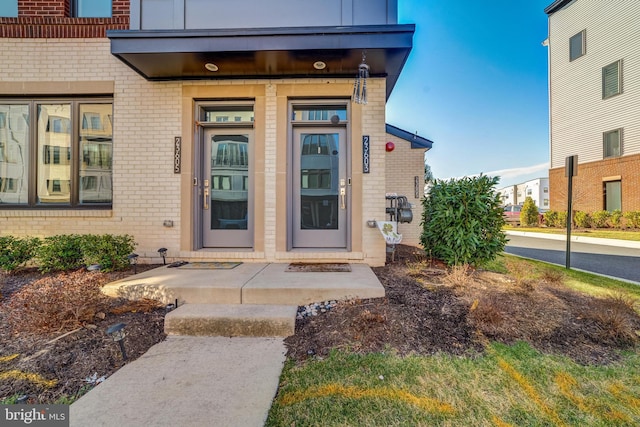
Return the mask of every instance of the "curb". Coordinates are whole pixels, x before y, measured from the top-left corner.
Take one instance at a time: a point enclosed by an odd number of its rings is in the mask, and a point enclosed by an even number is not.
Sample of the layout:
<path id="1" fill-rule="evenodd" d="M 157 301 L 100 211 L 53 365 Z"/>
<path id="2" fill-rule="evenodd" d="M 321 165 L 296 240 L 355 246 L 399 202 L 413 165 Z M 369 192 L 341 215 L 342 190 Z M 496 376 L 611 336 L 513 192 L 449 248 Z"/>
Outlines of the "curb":
<path id="1" fill-rule="evenodd" d="M 626 240 L 614 239 L 599 238 L 580 236 L 571 236 L 571 241 L 576 242 L 592 244 L 637 249 L 640 249 L 640 242 Z M 532 237 L 544 239 L 557 240 L 566 241 L 566 235 L 552 234 L 531 232 L 509 231 L 505 231 L 505 234 L 510 235 L 526 237 Z"/>

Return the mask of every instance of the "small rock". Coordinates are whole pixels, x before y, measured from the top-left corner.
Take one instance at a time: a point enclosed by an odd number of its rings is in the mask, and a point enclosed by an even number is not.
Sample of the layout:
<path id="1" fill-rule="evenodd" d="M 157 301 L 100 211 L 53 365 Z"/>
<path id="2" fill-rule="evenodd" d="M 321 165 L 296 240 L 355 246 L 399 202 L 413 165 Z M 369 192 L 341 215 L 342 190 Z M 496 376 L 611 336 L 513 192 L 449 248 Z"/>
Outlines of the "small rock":
<path id="1" fill-rule="evenodd" d="M 104 320 L 106 316 L 107 315 L 103 312 L 100 312 L 96 313 L 95 317 L 101 320 Z"/>
<path id="2" fill-rule="evenodd" d="M 379 375 L 378 379 L 380 380 L 384 380 L 384 376 L 383 375 Z"/>
<path id="3" fill-rule="evenodd" d="M 97 326 L 92 324 L 88 324 L 84 325 L 85 328 L 93 330 L 98 328 L 97 327 Z"/>

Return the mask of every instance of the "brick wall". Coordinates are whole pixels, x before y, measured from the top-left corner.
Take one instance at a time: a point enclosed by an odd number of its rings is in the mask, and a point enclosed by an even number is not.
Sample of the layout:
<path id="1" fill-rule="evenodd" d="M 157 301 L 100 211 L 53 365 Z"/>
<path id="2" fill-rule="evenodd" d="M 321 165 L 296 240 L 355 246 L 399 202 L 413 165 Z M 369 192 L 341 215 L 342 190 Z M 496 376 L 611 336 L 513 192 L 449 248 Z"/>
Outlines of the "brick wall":
<path id="1" fill-rule="evenodd" d="M 286 157 L 286 149 L 278 153 L 277 129 L 286 127 L 286 117 L 278 116 L 276 103 L 279 84 L 295 86 L 297 95 L 320 96 L 327 84 L 320 85 L 316 79 L 205 81 L 193 82 L 148 82 L 110 54 L 110 42 L 106 39 L 67 39 L 0 38 L 0 56 L 6 59 L 3 63 L 3 83 L 14 83 L 25 89 L 31 85 L 33 94 L 49 82 L 113 82 L 114 113 L 113 206 L 111 210 L 47 210 L 9 209 L 0 211 L 0 234 L 45 236 L 64 233 L 131 234 L 139 244 L 135 251 L 143 258 L 158 257 L 156 248 L 167 247 L 171 257 L 214 259 L 233 259 L 283 262 L 300 258 L 312 260 L 345 259 L 382 266 L 385 262 L 384 241 L 378 230 L 366 227 L 366 219 L 384 218 L 385 170 L 385 79 L 371 79 L 368 83 L 370 102 L 366 105 L 353 107 L 360 110 L 356 125 L 371 138 L 371 174 L 356 176 L 362 187 L 360 214 L 352 221 L 357 249 L 348 254 L 343 251 L 307 251 L 275 253 L 276 215 L 278 207 L 285 213 L 286 199 L 276 197 L 274 181 L 284 183 L 284 178 L 276 173 L 273 162 L 276 157 Z M 191 129 L 183 129 L 183 87 L 196 84 L 237 86 L 261 84 L 266 86 L 265 161 L 265 212 L 265 253 L 243 251 L 210 252 L 185 250 L 180 247 L 182 224 L 181 209 L 182 192 L 191 190 L 191 182 L 181 189 L 181 175 L 173 173 L 173 137 L 182 135 L 185 139 Z M 327 82 L 347 86 L 349 94 L 353 84 L 333 79 Z M 361 167 L 361 157 L 354 153 L 354 172 Z M 163 227 L 164 220 L 173 220 L 174 227 Z M 190 159 L 183 158 L 184 169 Z"/>
<path id="2" fill-rule="evenodd" d="M 106 30 L 113 29 L 125 30 L 129 28 L 129 0 L 112 0 L 112 18 L 77 18 L 71 17 L 70 0 L 18 0 L 18 18 L 0 17 L 0 38 L 106 38 Z"/>
<path id="3" fill-rule="evenodd" d="M 148 82 L 110 54 L 110 42 L 106 39 L 57 39 L 44 42 L 40 39 L 0 39 L 0 57 L 5 58 L 3 62 L 3 82 L 18 82 L 23 87 L 28 87 L 30 82 L 37 88 L 47 82 L 84 81 L 114 81 L 114 98 L 113 209 L 100 211 L 88 210 L 0 210 L 0 234 L 49 236 L 53 234 L 74 233 L 127 233 L 134 236 L 139 245 L 136 250 L 142 257 L 156 255 L 157 248 L 165 246 L 174 254 L 179 251 L 180 209 L 180 175 L 173 174 L 173 136 L 181 135 L 181 82 Z M 174 228 L 162 227 L 165 219 L 174 221 Z"/>
<path id="4" fill-rule="evenodd" d="M 581 164 L 578 165 L 578 172 L 573 181 L 573 209 L 582 211 L 591 212 L 604 209 L 603 188 L 603 181 L 614 181 L 620 179 L 622 189 L 622 211 L 629 211 L 640 210 L 640 154 L 637 154 Z M 564 168 L 557 168 L 549 170 L 550 193 L 550 206 L 551 210 L 565 211 L 567 207 L 567 181 Z"/>
<path id="5" fill-rule="evenodd" d="M 404 140 L 391 135 L 387 134 L 387 141 L 395 143 L 395 149 L 391 152 L 386 152 L 386 192 L 406 196 L 408 200 L 412 205 L 413 221 L 410 223 L 404 223 L 398 224 L 398 232 L 403 235 L 402 244 L 417 246 L 420 245 L 422 207 L 421 200 L 424 190 L 424 149 L 412 149 L 410 142 Z M 419 176 L 419 190 L 418 197 L 415 197 L 415 177 Z"/>

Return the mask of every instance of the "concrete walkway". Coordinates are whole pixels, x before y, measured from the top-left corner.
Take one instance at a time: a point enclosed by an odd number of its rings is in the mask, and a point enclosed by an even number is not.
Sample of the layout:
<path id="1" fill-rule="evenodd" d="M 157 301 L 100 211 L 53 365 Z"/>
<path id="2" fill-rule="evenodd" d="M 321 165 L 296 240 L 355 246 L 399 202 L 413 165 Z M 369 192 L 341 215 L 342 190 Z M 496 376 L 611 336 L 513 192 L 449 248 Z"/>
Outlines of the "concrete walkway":
<path id="1" fill-rule="evenodd" d="M 80 427 L 112 426 L 116 427 L 167 426 L 185 426 L 256 427 L 263 426 L 278 386 L 286 351 L 282 338 L 240 338 L 169 336 L 166 340 L 154 346 L 140 358 L 126 365 L 70 406 L 70 425 Z"/>
<path id="2" fill-rule="evenodd" d="M 72 405 L 70 409 L 71 427 L 104 426 L 124 427 L 135 426 L 183 426 L 258 427 L 264 425 L 278 386 L 286 351 L 283 338 L 244 337 L 245 331 L 265 330 L 255 324 L 263 321 L 268 325 L 290 321 L 288 333 L 292 333 L 297 306 L 324 300 L 384 297 L 384 288 L 368 265 L 351 263 L 351 272 L 288 272 L 286 264 L 244 263 L 229 269 L 188 269 L 161 267 L 106 285 L 102 292 L 131 299 L 150 298 L 167 303 L 179 300 L 179 308 L 169 313 L 165 319 L 165 329 L 170 335 L 139 358 L 123 367 Z M 268 336 L 282 334 L 272 327 Z M 235 318 L 240 326 L 229 329 Z M 185 335 L 223 335 L 227 336 L 183 336 Z M 289 318 L 282 319 L 282 309 Z"/>

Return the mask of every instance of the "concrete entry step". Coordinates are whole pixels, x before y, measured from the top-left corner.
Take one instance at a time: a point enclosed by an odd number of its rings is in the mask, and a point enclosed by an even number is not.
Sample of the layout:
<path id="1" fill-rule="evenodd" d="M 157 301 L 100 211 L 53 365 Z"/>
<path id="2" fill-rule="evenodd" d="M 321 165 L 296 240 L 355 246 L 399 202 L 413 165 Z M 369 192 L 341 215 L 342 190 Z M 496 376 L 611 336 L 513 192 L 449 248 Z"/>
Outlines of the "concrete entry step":
<path id="1" fill-rule="evenodd" d="M 209 336 L 244 337 L 285 337 L 295 334 L 295 319 L 297 311 L 297 306 L 285 305 L 261 305 L 221 304 L 185 304 L 168 313 L 165 317 L 164 330 L 169 335 Z"/>

